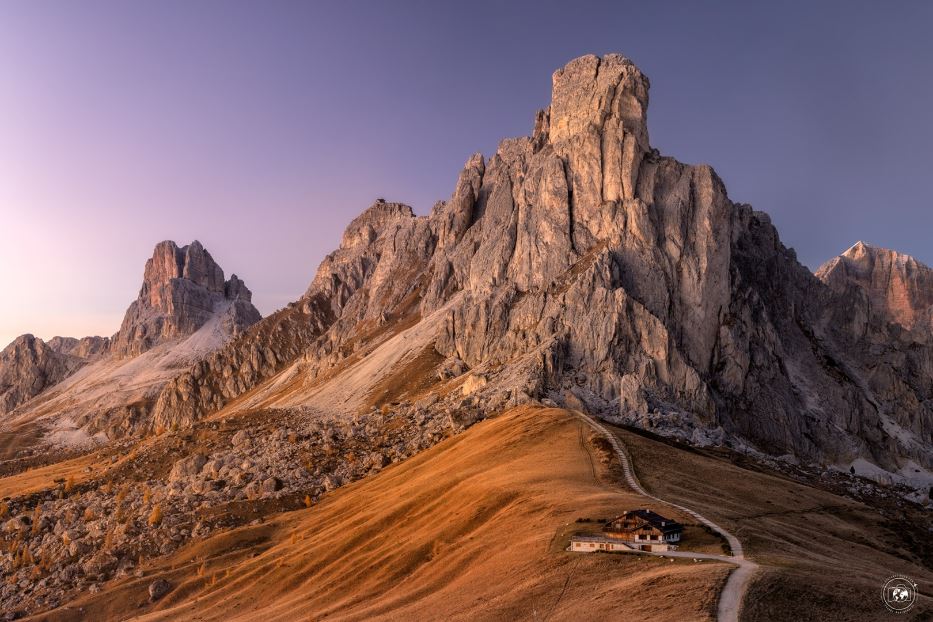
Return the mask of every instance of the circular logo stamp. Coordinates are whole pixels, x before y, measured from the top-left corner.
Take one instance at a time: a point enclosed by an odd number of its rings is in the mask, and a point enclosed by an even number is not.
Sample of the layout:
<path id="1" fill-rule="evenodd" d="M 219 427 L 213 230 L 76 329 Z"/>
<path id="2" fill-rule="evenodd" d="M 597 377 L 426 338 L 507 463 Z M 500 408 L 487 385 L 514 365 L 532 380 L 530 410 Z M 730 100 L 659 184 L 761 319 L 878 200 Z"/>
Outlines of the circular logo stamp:
<path id="1" fill-rule="evenodd" d="M 882 600 L 887 609 L 894 613 L 905 613 L 911 609 L 916 602 L 917 594 L 917 584 L 907 577 L 903 575 L 892 575 L 885 583 L 882 589 Z"/>

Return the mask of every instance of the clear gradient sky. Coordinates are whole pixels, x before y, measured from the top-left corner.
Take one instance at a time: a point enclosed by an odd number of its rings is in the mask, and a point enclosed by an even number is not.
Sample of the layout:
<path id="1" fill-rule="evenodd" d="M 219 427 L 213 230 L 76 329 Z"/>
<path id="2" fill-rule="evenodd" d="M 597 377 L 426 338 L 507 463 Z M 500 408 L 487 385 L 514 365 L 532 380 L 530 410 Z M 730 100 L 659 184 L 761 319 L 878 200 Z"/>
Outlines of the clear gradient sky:
<path id="1" fill-rule="evenodd" d="M 4 1 L 0 2 L 0 347 L 25 331 L 47 339 L 55 335 L 113 334 L 140 285 L 145 260 L 158 240 L 202 241 L 226 271 L 244 277 L 264 315 L 299 297 L 348 221 L 378 197 L 407 202 L 422 214 L 450 193 L 463 162 L 475 151 L 492 154 L 500 138 L 530 133 L 534 111 L 548 104 L 551 73 L 576 55 L 617 51 L 631 57 L 652 79 L 649 128 L 653 146 L 688 163 L 710 162 L 726 183 L 732 198 L 768 212 L 803 262 L 813 267 L 860 239 L 904 251 L 933 264 L 931 190 L 933 183 L 933 2 L 510 2 L 326 2 Z"/>

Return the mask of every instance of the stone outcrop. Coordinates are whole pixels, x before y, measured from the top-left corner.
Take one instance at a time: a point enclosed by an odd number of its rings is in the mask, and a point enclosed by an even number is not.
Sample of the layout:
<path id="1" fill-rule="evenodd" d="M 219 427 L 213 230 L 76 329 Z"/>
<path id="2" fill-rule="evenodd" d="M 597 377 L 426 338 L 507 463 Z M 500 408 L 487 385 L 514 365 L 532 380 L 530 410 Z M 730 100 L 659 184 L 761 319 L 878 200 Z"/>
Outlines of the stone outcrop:
<path id="1" fill-rule="evenodd" d="M 105 337 L 95 336 L 81 338 L 61 337 L 56 336 L 48 341 L 47 345 L 58 353 L 75 356 L 86 359 L 93 359 L 109 352 L 110 344 L 110 339 Z"/>
<path id="2" fill-rule="evenodd" d="M 860 307 L 867 305 L 868 314 L 893 322 L 914 333 L 918 339 L 928 339 L 933 333 L 933 270 L 910 256 L 894 251 L 873 246 L 860 241 L 840 255 L 828 261 L 817 270 L 816 276 L 842 297 L 857 298 L 850 303 Z"/>
<path id="3" fill-rule="evenodd" d="M 296 302 L 260 322 L 249 331 L 171 382 L 160 394 L 154 410 L 153 424 L 156 428 L 188 425 L 222 406 L 276 373 L 289 363 L 307 354 L 322 357 L 339 349 L 365 316 L 373 322 L 392 312 L 405 297 L 419 289 L 418 275 L 433 246 L 433 237 L 424 219 L 416 219 L 409 206 L 379 201 L 349 225 L 337 250 L 326 257 L 304 296 Z M 366 296 L 358 290 L 366 285 Z"/>
<path id="4" fill-rule="evenodd" d="M 198 241 L 179 248 L 173 241 L 165 241 L 156 245 L 153 255 L 146 263 L 142 288 L 137 299 L 128 308 L 119 332 L 113 337 L 111 352 L 116 357 L 136 356 L 159 344 L 191 335 L 212 319 L 220 318 L 225 334 L 238 335 L 262 317 L 251 303 L 251 292 L 235 274 L 225 282 L 223 271 Z"/>
<path id="5" fill-rule="evenodd" d="M 17 338 L 0 353 L 0 414 L 9 412 L 72 374 L 89 362 L 106 353 L 110 340 L 102 337 L 87 337 L 82 339 L 55 337 L 47 342 L 27 333 Z"/>
<path id="6" fill-rule="evenodd" d="M 551 106 L 536 115 L 532 136 L 504 140 L 489 161 L 477 153 L 467 161 L 449 201 L 438 203 L 427 217 L 415 217 L 407 206 L 378 202 L 350 224 L 337 251 L 324 260 L 306 294 L 291 308 L 264 321 L 165 388 L 155 410 L 160 425 L 188 425 L 297 360 L 311 377 L 345 361 L 373 331 L 400 321 L 444 314 L 434 345 L 441 358 L 458 361 L 486 382 L 475 399 L 499 391 L 508 400 L 540 398 L 576 405 L 658 431 L 724 440 L 775 455 L 791 454 L 804 461 L 847 464 L 861 457 L 893 472 L 911 462 L 933 468 L 933 363 L 930 347 L 910 345 L 901 329 L 873 323 L 853 324 L 846 299 L 811 274 L 781 242 L 767 215 L 731 201 L 721 180 L 708 165 L 685 165 L 650 148 L 646 121 L 649 81 L 627 58 L 611 55 L 579 57 L 554 74 Z"/>

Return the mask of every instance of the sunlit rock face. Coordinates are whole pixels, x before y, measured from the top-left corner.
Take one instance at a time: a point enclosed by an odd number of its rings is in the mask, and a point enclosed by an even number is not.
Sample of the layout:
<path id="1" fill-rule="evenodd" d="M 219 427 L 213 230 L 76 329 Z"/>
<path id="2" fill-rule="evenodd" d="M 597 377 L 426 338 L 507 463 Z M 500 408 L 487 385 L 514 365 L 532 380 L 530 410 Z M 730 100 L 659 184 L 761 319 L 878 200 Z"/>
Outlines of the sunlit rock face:
<path id="1" fill-rule="evenodd" d="M 38 394 L 46 388 L 55 384 L 80 368 L 83 363 L 81 359 L 57 351 L 40 339 L 30 334 L 19 336 L 0 353 L 0 413 L 6 413 Z"/>
<path id="2" fill-rule="evenodd" d="M 531 136 L 503 140 L 493 157 L 470 156 L 448 201 L 438 203 L 428 216 L 416 217 L 406 205 L 378 201 L 350 224 L 339 248 L 325 259 L 304 296 L 173 381 L 160 395 L 154 414 L 160 426 L 183 425 L 208 414 L 297 359 L 305 362 L 308 375 L 333 366 L 352 352 L 361 334 L 398 317 L 441 317 L 433 348 L 486 382 L 473 396 L 493 412 L 504 403 L 545 398 L 586 408 L 654 430 L 704 441 L 744 443 L 771 454 L 790 454 L 807 461 L 846 464 L 861 457 L 892 471 L 911 461 L 933 467 L 933 359 L 929 345 L 918 344 L 895 324 L 853 321 L 858 308 L 799 264 L 793 251 L 783 246 L 767 215 L 731 201 L 721 180 L 709 166 L 683 164 L 651 148 L 647 130 L 649 80 L 626 57 L 579 57 L 553 75 L 551 105 L 536 115 Z"/>
<path id="3" fill-rule="evenodd" d="M 79 339 L 67 337 L 55 337 L 46 342 L 30 334 L 25 334 L 16 339 L 0 352 L 0 414 L 8 413 L 74 373 L 90 362 L 98 359 L 108 352 L 110 340 L 104 337 L 87 337 Z"/>
<path id="4" fill-rule="evenodd" d="M 216 316 L 222 316 L 225 330 L 232 335 L 237 335 L 262 317 L 251 303 L 251 292 L 235 274 L 225 282 L 223 270 L 197 240 L 181 248 L 171 241 L 163 241 L 156 246 L 153 255 L 146 263 L 142 288 L 137 299 L 128 308 L 119 332 L 114 336 L 111 351 L 117 357 L 136 356 L 159 344 L 191 335 Z"/>
<path id="5" fill-rule="evenodd" d="M 832 259 L 819 268 L 815 275 L 840 295 L 847 295 L 852 287 L 866 296 L 871 312 L 914 332 L 918 338 L 929 337 L 933 332 L 933 270 L 910 256 L 894 251 L 873 246 L 860 241 L 841 255 Z"/>

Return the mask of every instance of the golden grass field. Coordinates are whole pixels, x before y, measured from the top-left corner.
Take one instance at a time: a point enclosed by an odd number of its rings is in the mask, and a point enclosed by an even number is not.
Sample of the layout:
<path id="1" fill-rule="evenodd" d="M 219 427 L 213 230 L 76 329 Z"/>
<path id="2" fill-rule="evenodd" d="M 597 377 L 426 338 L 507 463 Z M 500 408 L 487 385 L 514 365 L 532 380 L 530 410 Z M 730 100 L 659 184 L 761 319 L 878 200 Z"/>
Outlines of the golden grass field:
<path id="1" fill-rule="evenodd" d="M 170 558 L 154 561 L 143 578 L 114 581 L 98 594 L 86 596 L 39 619 L 242 620 L 283 621 L 304 620 L 519 620 L 709 620 L 728 569 L 725 564 L 629 555 L 582 555 L 565 552 L 555 540 L 577 517 L 605 516 L 646 503 L 624 489 L 591 442 L 589 429 L 564 410 L 521 408 L 483 423 L 377 475 L 339 489 L 313 508 L 279 515 L 258 526 L 242 528 L 195 543 Z M 147 602 L 146 586 L 159 575 L 177 587 L 155 606 Z"/>
<path id="2" fill-rule="evenodd" d="M 568 411 L 524 406 L 480 423 L 461 434 L 373 476 L 337 489 L 312 508 L 264 516 L 261 523 L 195 541 L 169 557 L 154 558 L 144 565 L 144 576 L 116 580 L 34 620 L 259 620 L 263 622 L 306 620 L 711 620 L 729 568 L 727 564 L 620 554 L 573 554 L 563 550 L 570 533 L 596 524 L 577 524 L 577 518 L 609 517 L 626 509 L 648 506 L 688 523 L 682 549 L 721 552 L 721 542 L 677 512 L 631 493 L 601 439 Z M 912 534 L 865 505 L 776 474 L 738 464 L 724 452 L 692 450 L 618 428 L 611 428 L 628 446 L 639 479 L 649 492 L 696 509 L 736 534 L 762 569 L 750 586 L 742 620 L 931 620 L 930 586 L 933 578 L 923 550 L 910 547 Z M 881 583 L 896 571 L 919 581 L 923 595 L 909 616 L 887 614 L 880 602 Z M 170 581 L 174 589 L 158 603 L 148 603 L 147 585 L 160 576 Z M 29 487 L 50 473 L 43 470 L 0 481 L 6 488 Z M 74 473 L 85 462 L 75 461 L 59 465 Z"/>
<path id="3" fill-rule="evenodd" d="M 775 474 L 737 466 L 727 457 L 710 452 L 676 449 L 667 442 L 611 427 L 629 448 L 639 480 L 649 491 L 693 508 L 740 537 L 747 555 L 762 566 L 746 597 L 742 620 L 846 621 L 883 620 L 933 620 L 933 570 L 930 558 L 930 534 L 913 516 L 895 523 L 867 505 Z M 881 603 L 881 588 L 886 579 L 896 573 L 906 574 L 919 583 L 920 599 L 908 614 L 890 614 Z"/>

